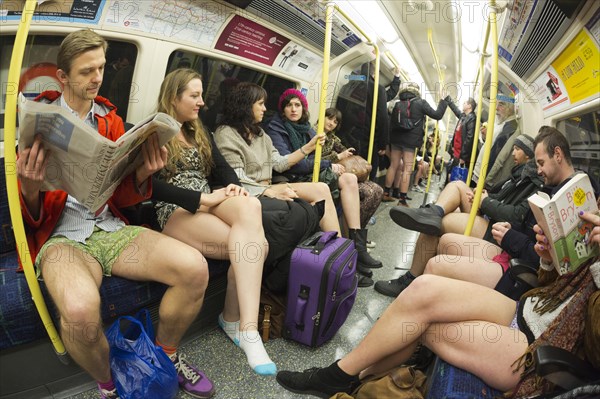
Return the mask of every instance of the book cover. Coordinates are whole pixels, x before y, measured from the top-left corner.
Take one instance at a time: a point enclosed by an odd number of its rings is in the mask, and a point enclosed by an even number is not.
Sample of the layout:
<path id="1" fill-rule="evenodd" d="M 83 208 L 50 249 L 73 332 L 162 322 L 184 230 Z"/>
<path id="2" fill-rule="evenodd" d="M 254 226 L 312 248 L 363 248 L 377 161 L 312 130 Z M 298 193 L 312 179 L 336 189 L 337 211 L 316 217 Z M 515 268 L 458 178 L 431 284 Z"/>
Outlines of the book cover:
<path id="1" fill-rule="evenodd" d="M 560 275 L 575 270 L 588 259 L 598 255 L 598 247 L 588 244 L 588 238 L 594 226 L 590 223 L 583 221 L 579 216 L 580 211 L 598 213 L 597 203 L 589 177 L 582 172 L 574 176 L 551 198 L 546 194 L 542 192 L 533 195 L 528 198 L 531 209 L 538 223 L 551 243 L 549 250 L 554 264 Z"/>

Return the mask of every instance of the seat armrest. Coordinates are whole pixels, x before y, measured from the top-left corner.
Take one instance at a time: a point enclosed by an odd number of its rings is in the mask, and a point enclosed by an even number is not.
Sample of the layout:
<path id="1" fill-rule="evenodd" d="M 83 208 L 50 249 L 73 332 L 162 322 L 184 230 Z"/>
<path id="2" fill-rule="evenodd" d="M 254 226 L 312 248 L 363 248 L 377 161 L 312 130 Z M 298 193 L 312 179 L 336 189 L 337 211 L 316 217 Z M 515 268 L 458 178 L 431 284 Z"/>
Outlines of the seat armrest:
<path id="1" fill-rule="evenodd" d="M 533 273 L 537 273 L 537 271 L 538 265 L 531 262 L 527 262 L 522 259 L 518 258 L 511 258 L 509 262 L 511 268 L 513 267 L 517 267 L 523 270 L 528 270 Z"/>
<path id="2" fill-rule="evenodd" d="M 570 352 L 560 348 L 551 346 L 541 346 L 536 349 L 534 353 L 534 359 L 536 366 L 536 373 L 540 376 L 545 378 L 549 381 L 567 390 L 583 385 L 588 382 L 600 379 L 600 373 L 594 369 L 590 363 L 581 359 Z"/>
<path id="3" fill-rule="evenodd" d="M 157 221 L 155 208 L 153 200 L 145 200 L 133 206 L 128 207 L 120 209 L 121 213 L 125 216 L 130 224 L 140 226 L 144 225 L 149 227 L 160 232 L 160 228 Z"/>

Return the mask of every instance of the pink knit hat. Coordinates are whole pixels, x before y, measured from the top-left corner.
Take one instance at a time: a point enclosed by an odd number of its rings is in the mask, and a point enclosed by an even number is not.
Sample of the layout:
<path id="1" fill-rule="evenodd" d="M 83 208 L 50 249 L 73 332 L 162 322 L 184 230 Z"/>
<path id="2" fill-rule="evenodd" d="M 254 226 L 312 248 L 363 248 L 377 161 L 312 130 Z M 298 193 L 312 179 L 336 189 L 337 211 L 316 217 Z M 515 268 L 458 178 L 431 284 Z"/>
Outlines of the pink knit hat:
<path id="1" fill-rule="evenodd" d="M 282 93 L 282 94 L 279 99 L 278 106 L 279 111 L 283 113 L 283 107 L 282 107 L 284 100 L 288 97 L 297 97 L 300 101 L 303 107 L 307 112 L 308 110 L 308 105 L 306 97 L 298 90 L 291 88 L 286 90 Z"/>

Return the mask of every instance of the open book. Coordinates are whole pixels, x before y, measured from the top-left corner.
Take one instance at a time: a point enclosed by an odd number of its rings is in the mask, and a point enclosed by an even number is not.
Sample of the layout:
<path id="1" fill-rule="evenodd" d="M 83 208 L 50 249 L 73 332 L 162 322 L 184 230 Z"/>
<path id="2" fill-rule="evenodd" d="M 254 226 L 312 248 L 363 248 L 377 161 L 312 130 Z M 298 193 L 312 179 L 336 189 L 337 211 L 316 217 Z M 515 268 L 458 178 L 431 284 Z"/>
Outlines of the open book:
<path id="1" fill-rule="evenodd" d="M 159 113 L 149 116 L 138 123 L 115 142 L 101 135 L 68 110 L 60 106 L 41 103 L 28 100 L 21 94 L 19 98 L 19 148 L 31 147 L 36 135 L 40 135 L 49 154 L 45 179 L 42 190 L 64 190 L 93 212 L 105 204 L 122 180 L 144 162 L 141 145 L 152 133 L 157 133 L 161 147 L 178 133 L 180 127 L 179 123 L 167 114 Z"/>
<path id="2" fill-rule="evenodd" d="M 598 246 L 589 244 L 587 240 L 594 226 L 590 223 L 583 221 L 578 215 L 582 211 L 598 213 L 597 203 L 589 177 L 583 173 L 579 173 L 573 176 L 551 199 L 546 193 L 540 192 L 529 197 L 528 202 L 537 222 L 540 226 L 551 243 L 550 252 L 554 264 L 560 274 L 566 273 L 575 270 L 587 260 L 594 256 L 598 255 Z"/>

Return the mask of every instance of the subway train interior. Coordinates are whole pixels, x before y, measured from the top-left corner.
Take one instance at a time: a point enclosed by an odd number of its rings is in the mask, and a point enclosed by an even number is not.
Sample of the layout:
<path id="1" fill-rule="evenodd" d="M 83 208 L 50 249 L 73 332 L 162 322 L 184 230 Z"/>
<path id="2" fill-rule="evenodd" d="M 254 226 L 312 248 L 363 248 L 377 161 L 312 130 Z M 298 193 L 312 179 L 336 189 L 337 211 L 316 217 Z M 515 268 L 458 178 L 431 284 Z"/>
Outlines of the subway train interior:
<path id="1" fill-rule="evenodd" d="M 456 134 L 468 135 L 464 112 L 472 113 L 471 146 L 464 179 L 479 199 L 483 193 L 488 159 L 495 138 L 505 130 L 509 120 L 530 143 L 531 160 L 539 155 L 533 141 L 543 125 L 560 131 L 569 145 L 573 168 L 586 172 L 591 181 L 600 182 L 600 3 L 595 0 L 197 0 L 82 0 L 64 1 L 0 0 L 0 153 L 2 157 L 0 180 L 0 399 L 67 398 L 79 399 L 102 398 L 96 380 L 75 361 L 65 348 L 71 339 L 44 281 L 36 277 L 30 257 L 32 225 L 23 226 L 25 195 L 20 191 L 17 155 L 26 149 L 18 147 L 21 101 L 33 100 L 47 90 L 63 91 L 64 80 L 56 60 L 64 38 L 74 32 L 89 28 L 108 42 L 97 95 L 109 99 L 127 129 L 156 112 L 164 78 L 175 71 L 187 67 L 201 76 L 202 91 L 198 117 L 208 135 L 214 135 L 223 121 L 227 96 L 243 81 L 265 90 L 263 128 L 287 109 L 286 90 L 295 89 L 317 135 L 325 132 L 327 108 L 338 108 L 341 121 L 336 132 L 342 144 L 367 160 L 373 170 L 364 177 L 385 190 L 359 230 L 369 232 L 357 249 L 383 265 L 356 272 L 354 302 L 335 334 L 324 343 L 310 345 L 286 336 L 265 341 L 264 348 L 279 371 L 326 367 L 362 347 L 362 354 L 379 351 L 359 345 L 377 325 L 395 316 L 383 312 L 419 306 L 417 296 L 431 300 L 440 293 L 422 284 L 397 296 L 376 290 L 377 282 L 394 281 L 407 273 L 419 258 L 434 256 L 435 248 L 428 248 L 427 256 L 417 242 L 421 233 L 407 228 L 390 216 L 400 208 L 415 210 L 438 199 L 463 157 L 454 154 Z M 467 351 L 474 361 L 454 362 L 455 354 L 425 340 L 403 361 L 427 376 L 420 393 L 399 387 L 362 397 L 493 398 L 514 390 L 516 397 L 600 397 L 600 363 L 594 363 L 583 342 L 594 342 L 600 348 L 600 299 L 596 299 L 596 319 L 589 304 L 585 331 L 573 350 L 585 370 L 583 375 L 548 366 L 550 375 L 536 377 L 539 386 L 526 396 L 523 385 L 507 385 L 477 369 L 474 350 Z M 227 290 L 229 259 L 208 259 L 209 280 L 202 308 L 182 337 L 178 351 L 214 382 L 214 399 L 253 398 L 313 398 L 303 389 L 289 390 L 274 375 L 260 376 L 249 367 L 245 354 L 217 325 Z M 159 305 L 169 286 L 156 282 L 140 282 L 113 276 L 102 279 L 100 313 L 105 332 L 119 317 L 148 309 L 155 326 L 159 318 Z M 443 102 L 444 115 L 422 117 L 423 124 L 410 125 L 419 132 L 417 148 L 389 143 L 401 118 L 410 117 L 410 100 L 402 111 L 403 93 L 414 90 L 433 110 Z M 122 210 L 129 219 L 158 229 L 151 201 Z M 388 181 L 394 152 L 415 155 L 395 177 L 407 177 L 408 187 Z M 342 193 L 334 202 L 342 233 L 347 239 L 352 234 Z M 467 226 L 459 234 L 469 237 L 477 209 L 475 205 Z M 394 335 L 411 334 L 399 320 Z M 513 144 L 504 151 L 512 165 Z M 192 397 L 181 388 L 175 398 Z M 474 294 L 462 293 L 470 301 L 480 300 Z M 475 163 L 476 153 L 484 158 L 483 166 Z M 315 151 L 315 158 L 321 159 L 321 142 Z M 497 361 L 491 356 L 484 361 L 491 366 Z M 459 113 L 445 107 L 451 101 Z M 386 102 L 385 113 L 375 109 Z M 479 133 L 487 126 L 486 139 Z"/>

